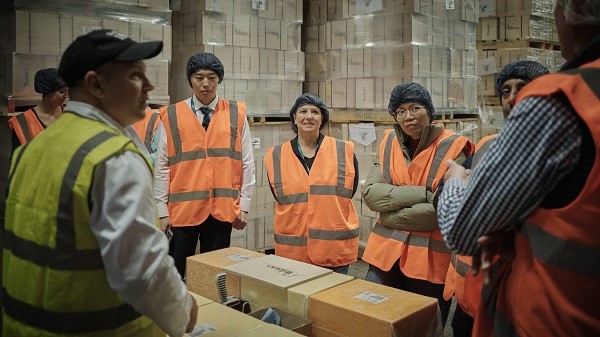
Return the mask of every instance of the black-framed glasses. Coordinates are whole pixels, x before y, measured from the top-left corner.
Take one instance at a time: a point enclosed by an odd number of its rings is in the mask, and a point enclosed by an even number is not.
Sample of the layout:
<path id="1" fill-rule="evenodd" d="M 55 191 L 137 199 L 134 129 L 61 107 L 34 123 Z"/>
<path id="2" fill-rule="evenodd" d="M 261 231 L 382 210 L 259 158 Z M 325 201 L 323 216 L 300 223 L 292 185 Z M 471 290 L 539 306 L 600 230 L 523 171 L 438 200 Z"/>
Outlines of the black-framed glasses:
<path id="1" fill-rule="evenodd" d="M 398 109 L 393 113 L 393 117 L 397 118 L 398 117 L 405 118 L 407 112 L 411 112 L 409 113 L 414 116 L 423 113 L 426 109 L 425 107 L 417 105 L 416 105 L 414 106 L 413 106 L 408 109 Z"/>

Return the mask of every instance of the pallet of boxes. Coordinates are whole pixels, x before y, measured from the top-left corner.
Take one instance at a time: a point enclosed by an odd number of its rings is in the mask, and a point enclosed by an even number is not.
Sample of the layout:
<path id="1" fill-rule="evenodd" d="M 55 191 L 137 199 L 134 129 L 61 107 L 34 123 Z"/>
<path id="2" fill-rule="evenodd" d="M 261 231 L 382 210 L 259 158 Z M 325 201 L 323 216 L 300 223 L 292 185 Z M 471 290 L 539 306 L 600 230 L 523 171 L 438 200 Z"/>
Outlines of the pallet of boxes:
<path id="1" fill-rule="evenodd" d="M 328 269 L 273 255 L 267 255 L 235 247 L 187 257 L 187 284 L 190 291 L 196 294 L 199 301 L 198 330 L 209 331 L 216 336 L 254 336 L 287 336 L 287 334 L 256 334 L 259 330 L 274 325 L 279 325 L 295 335 L 323 337 L 387 336 L 442 336 L 442 330 L 439 310 L 435 299 L 411 293 L 333 272 Z M 221 277 L 226 282 L 218 282 Z"/>
<path id="2" fill-rule="evenodd" d="M 556 72 L 564 62 L 560 51 L 560 47 L 553 14 L 555 0 L 479 0 L 480 16 L 477 33 L 478 73 L 481 79 L 480 88 L 482 95 L 481 102 L 488 118 L 484 122 L 483 135 L 494 134 L 502 124 L 503 117 L 499 98 L 494 91 L 494 83 L 501 69 L 508 63 L 512 61 L 525 59 L 537 61 L 548 68 L 549 72 Z"/>
<path id="3" fill-rule="evenodd" d="M 304 54 L 300 48 L 300 36 L 303 19 L 303 0 L 251 1 L 215 0 L 202 1 L 182 0 L 179 9 L 173 12 L 173 60 L 171 69 L 170 92 L 174 102 L 189 97 L 192 93 L 185 71 L 188 59 L 198 52 L 209 52 L 214 54 L 222 61 L 225 71 L 224 81 L 219 86 L 218 96 L 246 102 L 248 116 L 251 121 L 274 117 L 281 119 L 288 116 L 289 107 L 302 92 L 302 84 L 304 80 Z M 280 144 L 293 136 L 288 123 L 252 123 L 250 127 L 253 142 L 256 170 L 256 186 L 249 215 L 248 224 L 244 230 L 233 230 L 231 245 L 252 250 L 262 250 L 273 248 L 273 226 L 274 202 L 262 164 L 266 148 Z"/>
<path id="4" fill-rule="evenodd" d="M 322 98 L 331 111 L 329 126 L 324 131 L 332 136 L 354 142 L 361 182 L 366 178 L 385 131 L 393 126 L 394 121 L 387 111 L 391 91 L 398 83 L 417 82 L 429 90 L 438 115 L 437 122 L 444 123 L 447 128 L 465 135 L 476 143 L 480 137 L 480 121 L 478 116 L 475 36 L 477 21 L 477 1 L 465 0 L 449 2 L 440 0 L 428 1 L 395 1 L 371 2 L 324 0 L 312 0 L 305 3 L 305 16 L 302 34 L 306 63 L 306 80 L 303 86 L 305 92 L 313 92 Z M 377 214 L 363 204 L 360 190 L 355 194 L 354 201 L 361 222 L 360 245 L 364 249 L 372 227 L 377 219 Z"/>

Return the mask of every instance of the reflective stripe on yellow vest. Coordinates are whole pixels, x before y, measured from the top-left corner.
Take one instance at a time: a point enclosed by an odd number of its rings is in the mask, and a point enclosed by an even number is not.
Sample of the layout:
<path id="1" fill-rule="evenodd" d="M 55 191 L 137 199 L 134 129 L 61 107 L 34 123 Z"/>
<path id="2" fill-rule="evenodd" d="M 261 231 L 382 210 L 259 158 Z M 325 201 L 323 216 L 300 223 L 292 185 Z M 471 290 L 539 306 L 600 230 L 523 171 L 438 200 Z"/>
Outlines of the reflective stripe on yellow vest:
<path id="1" fill-rule="evenodd" d="M 276 197 L 275 220 L 275 251 L 277 255 L 326 267 L 335 267 L 349 264 L 357 260 L 359 227 L 358 218 L 351 199 L 355 176 L 354 163 L 354 151 L 352 143 L 325 136 L 320 146 L 309 175 L 294 153 L 290 142 L 268 149 L 265 156 L 265 164 L 270 183 Z"/>
<path id="2" fill-rule="evenodd" d="M 153 333 L 158 328 L 147 318 L 142 316 L 129 305 L 123 302 L 108 284 L 97 240 L 90 228 L 89 194 L 95 169 L 98 164 L 123 151 L 140 152 L 130 140 L 105 124 L 65 112 L 50 128 L 38 136 L 47 139 L 64 139 L 60 147 L 49 147 L 45 141 L 35 142 L 17 150 L 11 171 L 3 236 L 3 336 L 25 336 L 38 335 L 42 329 L 45 336 L 145 336 Z M 57 181 L 56 185 L 40 184 L 40 180 Z"/>
<path id="3" fill-rule="evenodd" d="M 184 100 L 161 110 L 161 115 L 167 138 L 167 152 L 170 170 L 170 179 L 168 201 L 169 215 L 174 226 L 191 226 L 200 224 L 210 215 L 219 220 L 232 223 L 240 213 L 239 201 L 242 171 L 241 152 L 241 137 L 245 119 L 246 103 L 220 99 L 207 131 L 203 128 L 195 113 L 190 108 Z"/>
<path id="4" fill-rule="evenodd" d="M 362 259 L 384 271 L 389 271 L 399 258 L 400 268 L 406 276 L 439 284 L 444 283 L 450 259 L 450 252 L 445 243 L 439 230 L 431 232 L 406 231 L 385 227 L 378 222 L 374 227 L 369 237 Z M 427 148 L 416 155 L 410 163 L 404 157 L 400 143 L 397 138 L 394 130 L 387 130 L 379 149 L 380 163 L 384 178 L 390 184 L 401 185 L 426 186 L 430 191 L 435 191 L 447 168 L 447 160 L 457 158 L 464 149 L 471 148 L 470 141 L 466 138 L 446 130 Z"/>
<path id="5" fill-rule="evenodd" d="M 497 300 L 497 309 L 494 314 L 494 333 L 498 336 L 514 331 L 521 336 L 594 336 L 600 334 L 600 290 L 600 241 L 598 221 L 600 215 L 600 120 L 600 59 L 579 68 L 541 77 L 533 81 L 521 90 L 517 101 L 533 96 L 564 95 L 580 118 L 588 127 L 595 146 L 595 162 L 580 194 L 568 205 L 556 209 L 536 208 L 517 231 L 515 242 L 515 258 L 512 262 L 510 272 L 505 274 L 500 284 Z M 498 324 L 504 316 L 503 324 Z"/>
<path id="6" fill-rule="evenodd" d="M 16 135 L 19 140 L 21 145 L 23 145 L 29 142 L 40 133 L 44 130 L 43 126 L 39 121 L 32 109 L 30 109 L 10 119 L 8 123 L 10 127 L 14 130 Z"/>

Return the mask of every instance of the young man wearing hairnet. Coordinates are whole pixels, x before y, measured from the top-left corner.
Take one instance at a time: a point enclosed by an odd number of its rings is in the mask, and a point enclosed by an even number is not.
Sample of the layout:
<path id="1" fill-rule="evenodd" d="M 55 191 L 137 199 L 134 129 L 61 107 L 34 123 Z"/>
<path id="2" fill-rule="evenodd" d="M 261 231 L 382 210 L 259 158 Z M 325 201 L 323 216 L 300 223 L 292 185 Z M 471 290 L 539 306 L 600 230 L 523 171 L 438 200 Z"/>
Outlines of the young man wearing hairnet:
<path id="1" fill-rule="evenodd" d="M 249 125 L 246 116 L 246 105 L 242 102 L 231 101 L 218 96 L 217 89 L 224 77 L 224 68 L 219 59 L 211 53 L 199 53 L 189 59 L 187 65 L 188 82 L 193 90 L 192 97 L 161 109 L 160 116 L 162 123 L 157 129 L 158 145 L 155 166 L 155 193 L 163 230 L 173 232 L 169 250 L 181 275 L 185 279 L 186 258 L 194 254 L 199 239 L 201 253 L 229 247 L 232 228 L 240 230 L 246 226 L 250 203 L 255 184 L 255 169 Z"/>

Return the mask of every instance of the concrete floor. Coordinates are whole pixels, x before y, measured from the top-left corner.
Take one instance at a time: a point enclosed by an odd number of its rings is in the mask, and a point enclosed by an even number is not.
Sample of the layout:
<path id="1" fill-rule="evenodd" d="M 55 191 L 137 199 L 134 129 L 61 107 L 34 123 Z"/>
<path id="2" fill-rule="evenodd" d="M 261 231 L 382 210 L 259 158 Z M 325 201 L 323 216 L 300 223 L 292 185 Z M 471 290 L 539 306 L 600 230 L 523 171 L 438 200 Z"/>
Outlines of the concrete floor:
<path id="1" fill-rule="evenodd" d="M 368 264 L 360 259 L 358 261 L 350 265 L 349 270 L 349 275 L 350 275 L 356 278 L 364 279 L 366 275 L 368 268 Z M 443 337 L 453 337 L 452 328 L 451 330 L 450 323 L 453 316 L 456 303 L 453 298 L 453 302 L 450 311 L 448 320 L 448 324 L 445 326 L 444 333 Z"/>

